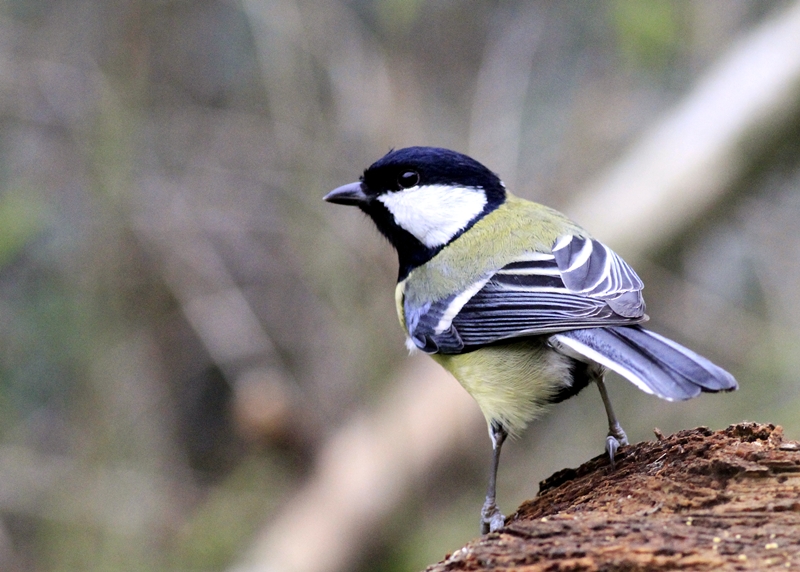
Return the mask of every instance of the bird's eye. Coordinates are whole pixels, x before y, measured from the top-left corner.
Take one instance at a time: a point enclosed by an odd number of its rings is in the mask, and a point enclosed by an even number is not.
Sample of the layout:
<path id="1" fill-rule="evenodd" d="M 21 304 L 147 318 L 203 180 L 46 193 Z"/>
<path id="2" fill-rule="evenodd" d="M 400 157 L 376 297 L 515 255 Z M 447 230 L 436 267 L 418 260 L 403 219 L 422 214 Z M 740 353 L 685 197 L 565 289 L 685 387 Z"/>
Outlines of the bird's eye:
<path id="1" fill-rule="evenodd" d="M 401 174 L 398 178 L 398 183 L 401 188 L 407 189 L 415 186 L 419 183 L 420 177 L 418 173 L 414 171 L 406 171 Z"/>

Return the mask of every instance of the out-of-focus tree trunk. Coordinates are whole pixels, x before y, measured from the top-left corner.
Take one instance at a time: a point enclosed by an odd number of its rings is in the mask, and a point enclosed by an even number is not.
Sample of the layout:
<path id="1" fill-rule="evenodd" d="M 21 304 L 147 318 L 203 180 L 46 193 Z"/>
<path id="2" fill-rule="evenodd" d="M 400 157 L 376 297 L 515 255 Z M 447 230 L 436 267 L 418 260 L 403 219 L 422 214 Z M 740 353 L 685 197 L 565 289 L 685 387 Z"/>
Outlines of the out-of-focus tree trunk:
<path id="1" fill-rule="evenodd" d="M 666 438 L 657 431 L 658 440 L 625 447 L 614 471 L 602 455 L 577 468 L 560 471 L 541 483 L 538 498 L 523 504 L 501 531 L 477 539 L 430 568 L 428 572 L 524 570 L 528 572 L 558 570 L 582 571 L 619 570 L 800 570 L 800 443 L 783 440 L 781 426 L 741 423 L 715 433 L 705 428 L 686 430 Z"/>

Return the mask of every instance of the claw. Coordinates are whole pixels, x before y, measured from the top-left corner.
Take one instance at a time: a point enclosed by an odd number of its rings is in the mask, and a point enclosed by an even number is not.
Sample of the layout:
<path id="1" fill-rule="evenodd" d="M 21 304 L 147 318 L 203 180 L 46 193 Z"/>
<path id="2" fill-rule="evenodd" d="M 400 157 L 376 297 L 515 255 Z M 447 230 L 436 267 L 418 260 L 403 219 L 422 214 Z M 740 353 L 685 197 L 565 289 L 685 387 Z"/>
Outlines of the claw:
<path id="1" fill-rule="evenodd" d="M 628 445 L 629 443 L 626 434 L 622 428 L 619 423 L 615 423 L 610 429 L 609 433 L 609 437 L 613 437 L 617 439 L 620 445 Z"/>
<path id="2" fill-rule="evenodd" d="M 481 510 L 481 534 L 485 534 L 490 532 L 494 532 L 502 528 L 505 522 L 505 516 L 500 511 L 496 505 L 495 502 L 487 498 Z"/>
<path id="3" fill-rule="evenodd" d="M 609 457 L 610 464 L 613 471 L 615 468 L 615 455 L 620 446 L 628 445 L 628 439 L 622 427 L 617 422 L 610 430 L 606 440 L 606 450 Z"/>
<path id="4" fill-rule="evenodd" d="M 605 448 L 609 458 L 611 469 L 614 470 L 615 468 L 615 455 L 617 451 L 621 444 L 619 440 L 613 435 L 608 435 L 606 439 L 606 444 Z"/>

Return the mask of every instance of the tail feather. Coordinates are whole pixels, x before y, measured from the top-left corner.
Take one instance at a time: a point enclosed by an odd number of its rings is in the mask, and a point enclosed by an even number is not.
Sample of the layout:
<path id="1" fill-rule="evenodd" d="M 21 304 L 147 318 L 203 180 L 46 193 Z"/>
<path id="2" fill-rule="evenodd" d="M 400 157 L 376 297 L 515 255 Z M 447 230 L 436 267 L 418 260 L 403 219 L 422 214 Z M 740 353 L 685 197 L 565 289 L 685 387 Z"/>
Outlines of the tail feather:
<path id="1" fill-rule="evenodd" d="M 616 334 L 628 340 L 641 350 L 646 352 L 654 360 L 660 360 L 664 366 L 671 369 L 691 382 L 700 386 L 702 391 L 707 392 L 730 391 L 738 387 L 737 383 L 733 376 L 704 357 L 681 345 L 660 335 L 637 326 L 621 328 L 617 327 L 611 328 Z"/>
<path id="2" fill-rule="evenodd" d="M 703 357 L 673 341 L 637 326 L 622 326 L 618 327 L 594 328 L 563 332 L 553 336 L 557 343 L 622 375 L 643 390 L 668 400 L 685 400 L 696 396 L 701 392 L 731 391 L 737 388 L 737 383 L 733 376 Z"/>

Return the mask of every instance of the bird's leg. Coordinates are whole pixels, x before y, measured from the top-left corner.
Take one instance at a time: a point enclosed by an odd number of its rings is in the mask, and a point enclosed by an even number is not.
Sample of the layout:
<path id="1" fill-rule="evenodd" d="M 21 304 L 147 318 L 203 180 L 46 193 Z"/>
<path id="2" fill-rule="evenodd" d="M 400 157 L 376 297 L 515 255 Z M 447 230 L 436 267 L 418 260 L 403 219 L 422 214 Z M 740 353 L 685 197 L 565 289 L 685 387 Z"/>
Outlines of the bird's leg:
<path id="1" fill-rule="evenodd" d="M 481 511 L 481 535 L 498 530 L 504 525 L 505 518 L 496 505 L 496 485 L 500 454 L 502 445 L 508 435 L 504 427 L 498 422 L 491 422 L 489 428 L 493 446 L 493 453 L 488 488 L 485 502 Z"/>
<path id="2" fill-rule="evenodd" d="M 606 411 L 609 425 L 609 432 L 606 441 L 606 448 L 612 469 L 615 467 L 615 455 L 618 448 L 622 445 L 627 445 L 628 441 L 627 436 L 618 421 L 614 413 L 603 379 L 603 374 L 600 373 L 595 380 L 601 395 L 602 400 Z"/>

